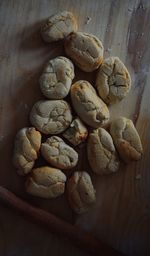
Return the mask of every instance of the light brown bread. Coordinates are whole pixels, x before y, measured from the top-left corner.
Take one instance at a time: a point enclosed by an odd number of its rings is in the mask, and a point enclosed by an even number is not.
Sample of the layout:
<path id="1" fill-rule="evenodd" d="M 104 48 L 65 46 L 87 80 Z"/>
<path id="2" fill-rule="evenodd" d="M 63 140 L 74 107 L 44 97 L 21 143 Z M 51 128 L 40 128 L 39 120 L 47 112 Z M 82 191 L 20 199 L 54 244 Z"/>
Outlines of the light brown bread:
<path id="1" fill-rule="evenodd" d="M 89 82 L 82 80 L 75 82 L 71 87 L 71 98 L 73 105 L 74 108 L 78 115 L 85 123 L 94 128 L 99 128 L 97 127 L 103 126 L 107 124 L 109 120 L 109 111 L 105 103 L 100 99 L 96 93 L 95 89 L 93 87 Z"/>
<path id="2" fill-rule="evenodd" d="M 79 118 L 75 118 L 72 122 L 67 130 L 63 133 L 63 137 L 65 138 L 71 143 L 75 146 L 76 146 L 85 141 L 88 135 L 88 130 L 81 120 Z"/>
<path id="3" fill-rule="evenodd" d="M 97 37 L 91 34 L 79 32 L 76 32 L 72 33 L 66 38 L 65 43 L 65 49 L 66 53 L 73 61 L 79 68 L 86 72 L 91 72 L 99 67 L 103 60 L 103 51 L 104 51 L 102 43 Z"/>
<path id="4" fill-rule="evenodd" d="M 52 136 L 45 141 L 47 142 L 42 143 L 41 148 L 41 152 L 43 157 L 53 166 L 57 168 L 63 169 L 67 170 L 72 168 L 77 164 L 78 160 L 78 156 L 77 152 L 63 141 L 60 137 L 56 136 Z"/>
<path id="5" fill-rule="evenodd" d="M 92 170 L 97 174 L 102 175 L 116 172 L 119 168 L 120 163 L 117 152 L 116 151 L 114 146 L 113 141 L 110 135 L 106 130 L 102 128 L 98 128 L 98 129 L 93 130 L 89 135 L 88 139 L 87 148 L 88 159 Z"/>
<path id="6" fill-rule="evenodd" d="M 133 120 L 128 119 L 124 117 L 119 117 L 111 123 L 110 130 L 112 137 L 117 149 L 120 156 L 124 161 L 128 163 L 129 162 L 132 160 L 138 160 L 141 158 L 143 151 L 141 141 L 137 131 L 132 121 Z"/>
<path id="7" fill-rule="evenodd" d="M 62 100 L 41 100 L 37 102 L 36 102 L 33 107 L 30 113 L 30 120 L 31 124 L 37 128 L 40 131 L 45 134 L 58 134 L 64 131 L 70 124 L 72 120 L 72 116 L 70 107 L 68 103 L 66 101 Z"/>
<path id="8" fill-rule="evenodd" d="M 23 175 L 25 175 L 30 172 L 34 165 L 35 161 L 38 157 L 39 152 L 41 144 L 41 134 L 33 127 L 27 128 L 20 129 L 16 136 L 14 150 L 13 157 L 13 161 L 14 165 L 17 169 L 18 174 Z"/>
<path id="9" fill-rule="evenodd" d="M 63 11 L 49 17 L 45 23 L 41 28 L 41 34 L 44 41 L 48 42 L 52 42 L 64 39 L 64 38 L 72 32 L 77 31 L 77 24 L 76 20 L 74 16 L 71 12 L 65 11 Z"/>
<path id="10" fill-rule="evenodd" d="M 50 60 L 45 67 L 43 72 L 41 76 L 39 81 L 40 83 L 40 87 L 42 92 L 47 98 L 52 99 L 62 99 L 67 96 L 67 95 L 69 92 L 73 78 L 74 78 L 74 68 L 73 64 L 68 58 L 61 56 L 59 56 L 54 59 Z"/>
<path id="11" fill-rule="evenodd" d="M 100 97 L 108 104 L 112 104 L 123 99 L 127 94 L 130 90 L 131 86 L 131 78 L 129 73 L 127 69 L 120 59 L 117 57 L 110 57 L 106 59 L 105 59 L 99 69 L 97 74 L 96 85 L 97 90 Z"/>
<path id="12" fill-rule="evenodd" d="M 76 213 L 80 214 L 86 212 L 96 200 L 95 194 L 95 190 L 92 183 L 91 179 L 88 173 L 86 172 L 75 172 L 67 182 L 67 190 L 68 200 L 71 207 Z"/>
<path id="13" fill-rule="evenodd" d="M 65 174 L 58 169 L 57 169 L 50 167 L 45 166 L 43 167 L 33 169 L 29 177 L 27 178 L 25 186 L 28 193 L 34 196 L 37 196 L 43 198 L 54 198 L 59 196 L 63 194 L 64 193 L 65 187 L 66 178 Z"/>

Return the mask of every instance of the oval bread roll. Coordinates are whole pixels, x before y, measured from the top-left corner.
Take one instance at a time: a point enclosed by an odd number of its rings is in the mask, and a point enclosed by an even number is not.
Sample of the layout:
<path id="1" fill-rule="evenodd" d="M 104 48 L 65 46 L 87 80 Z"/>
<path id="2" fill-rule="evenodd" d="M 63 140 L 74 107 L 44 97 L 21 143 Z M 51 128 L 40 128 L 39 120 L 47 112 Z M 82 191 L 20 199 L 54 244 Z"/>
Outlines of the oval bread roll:
<path id="1" fill-rule="evenodd" d="M 77 152 L 63 141 L 60 137 L 56 136 L 51 136 L 53 137 L 48 138 L 45 143 L 42 143 L 41 147 L 41 151 L 42 155 L 49 163 L 55 167 L 62 169 L 70 169 L 74 167 L 77 164 L 78 160 L 78 156 Z"/>
<path id="2" fill-rule="evenodd" d="M 23 175 L 25 175 L 30 172 L 34 165 L 35 161 L 38 157 L 39 152 L 41 144 L 41 135 L 39 131 L 38 131 L 33 127 L 27 128 L 29 127 L 19 130 L 16 136 L 14 149 L 13 160 L 14 165 L 17 169 L 18 174 Z"/>
<path id="3" fill-rule="evenodd" d="M 138 160 L 141 158 L 143 151 L 141 141 L 137 131 L 132 121 L 133 120 L 128 119 L 124 117 L 119 117 L 119 118 L 115 120 L 111 123 L 110 130 L 112 137 L 117 149 L 120 156 L 124 161 L 128 163 L 129 162 L 132 160 Z"/>
<path id="4" fill-rule="evenodd" d="M 72 120 L 72 116 L 70 107 L 68 103 L 66 101 L 62 100 L 40 100 L 34 104 L 30 113 L 30 120 L 31 124 L 37 128 L 40 131 L 45 134 L 57 134 L 63 132 L 70 124 Z"/>
<path id="5" fill-rule="evenodd" d="M 79 32 L 76 32 L 72 33 L 66 38 L 65 43 L 65 49 L 66 53 L 74 62 L 79 68 L 86 72 L 91 72 L 99 67 L 103 60 L 103 51 L 104 51 L 102 43 L 97 37 L 91 34 Z"/>
<path id="6" fill-rule="evenodd" d="M 96 199 L 95 194 L 95 190 L 92 183 L 91 179 L 88 173 L 86 172 L 75 172 L 67 182 L 67 190 L 68 200 L 71 207 L 77 214 L 80 214 L 86 212 L 95 201 Z"/>
<path id="7" fill-rule="evenodd" d="M 106 59 L 105 59 L 98 71 L 96 82 L 96 86 L 99 96 L 108 104 L 112 104 L 123 99 L 127 94 L 130 90 L 131 86 L 131 78 L 129 73 L 127 69 L 120 59 L 117 57 L 110 57 Z"/>
<path id="8" fill-rule="evenodd" d="M 34 196 L 37 196 L 43 198 L 54 198 L 59 196 L 63 194 L 64 193 L 65 187 L 66 178 L 65 174 L 58 169 L 57 169 L 50 167 L 45 166 L 43 167 L 33 169 L 29 177 L 27 178 L 25 186 L 28 193 Z"/>
<path id="9" fill-rule="evenodd" d="M 49 61 L 47 65 L 46 65 L 42 75 L 41 76 L 39 81 L 40 83 L 40 87 L 42 92 L 47 98 L 52 99 L 61 99 L 65 97 L 66 97 L 69 92 L 73 78 L 74 78 L 74 68 L 73 64 L 69 59 L 65 57 L 60 56 L 56 58 Z"/>
<path id="10" fill-rule="evenodd" d="M 106 130 L 102 128 L 98 128 L 98 129 L 93 130 L 89 135 L 87 147 L 88 158 L 91 168 L 95 173 L 100 175 L 107 174 L 115 172 L 119 169 L 119 165 L 120 165 L 119 159 L 113 143 L 113 141 L 110 135 Z"/>
<path id="11" fill-rule="evenodd" d="M 71 97 L 73 105 L 73 106 L 75 110 L 79 116 L 85 123 L 94 128 L 99 128 L 97 127 L 103 126 L 107 124 L 109 120 L 109 111 L 105 103 L 100 99 L 96 93 L 95 89 L 93 87 L 89 82 L 82 80 L 75 82 L 71 87 Z"/>
<path id="12" fill-rule="evenodd" d="M 72 32 L 77 31 L 77 24 L 76 20 L 74 16 L 71 12 L 65 11 L 63 11 L 49 17 L 45 23 L 41 28 L 41 34 L 44 41 L 48 42 L 52 42 L 57 41 L 63 39 Z"/>

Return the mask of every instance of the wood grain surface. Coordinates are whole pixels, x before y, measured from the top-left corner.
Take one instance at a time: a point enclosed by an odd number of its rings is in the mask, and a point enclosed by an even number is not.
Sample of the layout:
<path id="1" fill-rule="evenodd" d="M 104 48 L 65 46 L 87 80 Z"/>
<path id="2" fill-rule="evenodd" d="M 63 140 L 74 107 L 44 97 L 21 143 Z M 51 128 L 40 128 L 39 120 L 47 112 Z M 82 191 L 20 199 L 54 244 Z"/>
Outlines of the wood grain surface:
<path id="1" fill-rule="evenodd" d="M 150 63 L 150 1 L 130 0 L 81 0 L 42 0 L 0 0 L 0 7 L 0 108 L 0 184 L 6 187 L 29 202 L 39 206 L 74 224 L 92 232 L 96 236 L 127 255 L 142 256 L 150 256 L 150 75 L 149 71 Z M 76 16 L 79 23 L 79 30 L 92 33 L 101 39 L 105 48 L 105 56 L 118 56 L 127 66 L 132 76 L 132 88 L 128 96 L 121 102 L 111 107 L 111 119 L 121 115 L 132 119 L 140 135 L 143 144 L 144 154 L 141 161 L 122 166 L 117 174 L 104 177 L 99 177 L 91 173 L 87 163 L 85 146 L 79 148 L 80 155 L 79 164 L 76 169 L 89 170 L 97 192 L 97 201 L 91 210 L 86 214 L 79 216 L 74 215 L 70 209 L 65 196 L 52 200 L 44 200 L 31 197 L 25 193 L 24 184 L 25 179 L 17 175 L 11 161 L 14 138 L 18 129 L 29 125 L 28 116 L 33 103 L 43 97 L 40 92 L 38 80 L 44 64 L 49 59 L 64 53 L 62 43 L 45 44 L 41 39 L 39 29 L 43 20 L 52 14 L 64 10 L 71 10 Z M 88 254 L 70 245 L 67 240 L 58 238 L 46 230 L 24 219 L 16 213 L 0 204 L 0 256 L 33 256 L 62 255 L 83 256 Z M 76 79 L 86 78 L 94 84 L 95 78 L 95 72 L 89 75 L 76 69 Z M 92 19 L 87 25 L 87 17 Z"/>

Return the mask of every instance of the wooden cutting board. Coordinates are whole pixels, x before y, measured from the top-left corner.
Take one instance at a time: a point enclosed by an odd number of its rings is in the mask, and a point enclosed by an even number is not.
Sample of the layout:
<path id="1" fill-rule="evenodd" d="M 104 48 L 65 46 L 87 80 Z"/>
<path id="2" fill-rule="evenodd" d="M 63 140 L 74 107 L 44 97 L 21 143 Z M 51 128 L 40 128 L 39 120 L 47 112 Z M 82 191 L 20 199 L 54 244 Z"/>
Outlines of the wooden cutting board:
<path id="1" fill-rule="evenodd" d="M 0 0 L 0 61 L 1 65 L 0 73 L 0 185 L 4 186 L 30 202 L 54 213 L 58 216 L 85 229 L 90 231 L 99 238 L 103 240 L 113 247 L 128 255 L 150 255 L 150 75 L 149 71 L 150 61 L 150 1 L 128 0 L 97 0 L 93 1 L 89 0 L 42 0 Z M 97 192 L 97 201 L 89 212 L 78 217 L 72 213 L 64 196 L 54 200 L 43 200 L 30 197 L 25 193 L 24 184 L 25 179 L 17 175 L 11 161 L 14 138 L 17 131 L 21 128 L 29 125 L 28 118 L 29 112 L 33 104 L 39 99 L 43 98 L 40 92 L 38 80 L 45 62 L 51 58 L 64 54 L 62 43 L 46 44 L 40 38 L 39 29 L 43 20 L 52 14 L 63 10 L 71 10 L 76 16 L 79 23 L 79 30 L 92 33 L 101 39 L 105 48 L 105 56 L 118 56 L 127 65 L 132 77 L 132 88 L 128 96 L 121 102 L 110 108 L 111 119 L 122 115 L 132 119 L 140 135 L 144 149 L 144 154 L 141 161 L 122 166 L 117 174 L 104 177 L 99 177 L 91 173 L 93 182 Z M 12 210 L 0 205 L 0 256 L 33 256 L 62 255 L 82 256 L 87 254 L 70 245 L 68 241 L 61 239 L 42 228 L 24 219 Z M 75 168 L 90 171 L 87 163 L 85 146 L 79 148 L 80 156 L 79 165 Z M 86 79 L 94 84 L 95 74 L 87 74 L 76 69 L 76 79 Z"/>

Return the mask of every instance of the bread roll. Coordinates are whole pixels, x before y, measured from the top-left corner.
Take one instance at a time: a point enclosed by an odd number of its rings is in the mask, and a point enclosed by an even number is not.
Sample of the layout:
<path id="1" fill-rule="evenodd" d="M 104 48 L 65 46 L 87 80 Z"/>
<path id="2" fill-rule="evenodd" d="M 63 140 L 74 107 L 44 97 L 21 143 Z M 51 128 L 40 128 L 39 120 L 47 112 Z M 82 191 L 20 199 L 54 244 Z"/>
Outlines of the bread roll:
<path id="1" fill-rule="evenodd" d="M 36 159 L 38 158 L 38 156 L 41 144 L 41 135 L 39 131 L 38 131 L 33 127 L 27 127 L 18 131 L 17 135 L 16 136 L 14 150 L 13 157 L 13 161 L 14 165 L 17 169 L 18 174 L 23 175 L 25 175 L 29 173 L 33 167 Z"/>
<path id="2" fill-rule="evenodd" d="M 46 22 L 45 22 L 41 28 L 41 34 L 44 41 L 49 43 L 64 39 L 64 38 L 72 32 L 78 31 L 77 30 L 77 24 L 76 20 L 74 16 L 71 12 L 65 11 L 63 11 L 49 17 Z"/>
<path id="3" fill-rule="evenodd" d="M 100 99 L 96 93 L 95 89 L 93 87 L 89 82 L 82 80 L 75 82 L 71 87 L 71 99 L 75 110 L 78 115 L 85 123 L 94 128 L 99 128 L 97 127 L 103 126 L 107 124 L 109 120 L 109 111 L 105 103 Z"/>
<path id="4" fill-rule="evenodd" d="M 78 156 L 77 152 L 63 141 L 60 137 L 56 136 L 52 136 L 45 141 L 47 142 L 42 143 L 41 148 L 41 152 L 43 157 L 53 166 L 57 168 L 63 169 L 65 170 L 73 168 L 77 163 L 78 161 Z"/>
<path id="5" fill-rule="evenodd" d="M 50 167 L 45 166 L 43 167 L 33 169 L 29 177 L 27 178 L 25 186 L 28 193 L 34 196 L 40 197 L 43 198 L 54 198 L 59 196 L 63 194 L 64 193 L 65 187 L 66 177 L 64 173 L 63 173 L 58 169 L 57 169 Z"/>
<path id="6" fill-rule="evenodd" d="M 77 66 L 81 69 L 86 72 L 91 72 L 98 68 L 102 62 L 103 60 L 103 51 L 104 51 L 102 43 L 97 37 L 91 34 L 79 32 L 76 32 L 72 33 L 66 38 L 65 43 L 65 49 L 67 56 L 69 56 Z"/>
<path id="7" fill-rule="evenodd" d="M 127 163 L 131 161 L 131 160 L 135 160 L 136 161 L 140 159 L 142 155 L 143 151 L 143 150 L 140 138 L 138 133 L 132 121 L 133 120 L 128 119 L 124 117 L 119 117 L 111 123 L 110 130 L 113 140 L 116 146 L 118 152 L 121 158 Z"/>
<path id="8" fill-rule="evenodd" d="M 36 102 L 33 107 L 30 113 L 30 120 L 31 124 L 37 128 L 40 131 L 45 134 L 58 134 L 64 131 L 70 124 L 72 120 L 72 116 L 70 107 L 68 103 L 66 101 L 62 100 L 41 100 L 37 102 Z"/>
<path id="9" fill-rule="evenodd" d="M 96 200 L 95 194 L 95 190 L 92 183 L 91 179 L 88 173 L 86 172 L 75 172 L 67 182 L 67 192 L 69 203 L 72 209 L 78 214 L 80 214 L 86 212 Z"/>
<path id="10" fill-rule="evenodd" d="M 104 101 L 104 102 L 108 104 L 112 104 L 123 99 L 128 93 L 130 91 L 131 85 L 131 78 L 129 73 L 127 69 L 120 59 L 117 57 L 110 57 L 106 59 L 105 59 L 101 66 L 100 67 L 97 74 L 96 85 L 97 90 L 99 95 Z"/>

